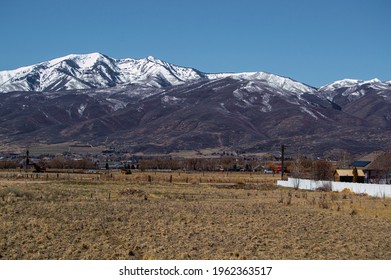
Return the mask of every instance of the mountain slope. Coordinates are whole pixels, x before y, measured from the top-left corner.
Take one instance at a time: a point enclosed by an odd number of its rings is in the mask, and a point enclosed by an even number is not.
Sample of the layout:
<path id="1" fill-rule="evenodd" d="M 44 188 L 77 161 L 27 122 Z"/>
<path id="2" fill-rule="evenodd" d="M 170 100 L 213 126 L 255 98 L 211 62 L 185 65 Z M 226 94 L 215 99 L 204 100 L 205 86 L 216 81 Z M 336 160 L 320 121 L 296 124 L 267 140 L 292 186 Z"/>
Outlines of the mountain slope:
<path id="1" fill-rule="evenodd" d="M 182 150 L 195 150 L 206 148 L 225 150 L 258 151 L 270 151 L 282 144 L 287 144 L 292 152 L 300 149 L 312 154 L 321 155 L 329 150 L 337 148 L 359 153 L 386 148 L 391 142 L 391 84 L 374 79 L 369 81 L 341 80 L 317 89 L 291 79 L 263 72 L 206 74 L 194 69 L 176 66 L 151 57 L 143 59 L 113 59 L 97 53 L 85 55 L 72 55 L 11 71 L 0 72 L 0 89 L 5 92 L 0 94 L 0 136 L 4 144 L 16 144 L 24 147 L 27 143 L 65 143 L 73 141 L 86 142 L 96 145 L 109 145 L 132 152 L 166 153 Z"/>
<path id="2" fill-rule="evenodd" d="M 109 145 L 132 152 L 157 153 L 167 153 L 182 150 L 197 150 L 203 148 L 211 148 L 225 150 L 258 151 L 270 151 L 282 144 L 287 144 L 293 152 L 299 148 L 309 153 L 322 155 L 325 151 L 336 148 L 357 152 L 369 151 L 382 148 L 390 143 L 391 119 L 386 117 L 391 108 L 391 100 L 383 98 L 391 93 L 369 93 L 337 110 L 328 101 L 318 97 L 316 93 L 296 93 L 282 89 L 277 89 L 264 80 L 241 80 L 231 77 L 212 80 L 201 80 L 164 88 L 164 89 L 138 85 L 101 89 L 55 92 L 22 92 L 2 93 L 0 105 L 0 135 L 5 143 L 24 145 L 28 143 L 57 143 L 73 141 L 86 142 L 96 145 Z M 357 111 L 356 105 L 362 109 Z"/>

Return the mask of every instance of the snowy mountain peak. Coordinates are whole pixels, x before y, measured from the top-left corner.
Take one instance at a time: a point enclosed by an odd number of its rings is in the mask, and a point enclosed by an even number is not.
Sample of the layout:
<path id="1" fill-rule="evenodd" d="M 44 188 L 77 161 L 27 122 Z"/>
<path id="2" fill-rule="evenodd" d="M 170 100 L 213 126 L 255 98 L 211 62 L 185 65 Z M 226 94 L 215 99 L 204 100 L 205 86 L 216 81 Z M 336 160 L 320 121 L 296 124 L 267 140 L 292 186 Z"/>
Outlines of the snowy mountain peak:
<path id="1" fill-rule="evenodd" d="M 334 100 L 336 96 L 342 96 L 347 97 L 350 101 L 358 98 L 365 95 L 368 89 L 376 90 L 379 94 L 386 90 L 386 91 L 390 90 L 390 83 L 384 82 L 376 78 L 369 80 L 363 80 L 347 79 L 336 81 L 320 88 L 317 90 L 321 93 L 321 97 L 331 100 Z"/>
<path id="2" fill-rule="evenodd" d="M 21 91 L 52 91 L 76 89 L 84 89 L 112 87 L 117 85 L 134 84 L 142 84 L 154 87 L 162 87 L 180 84 L 192 80 L 203 79 L 205 78 L 202 73 L 191 68 L 176 66 L 150 56 L 143 59 L 113 59 L 97 52 L 88 54 L 72 54 L 54 59 L 44 62 L 10 71 L 0 71 L 0 92 Z"/>
<path id="3" fill-rule="evenodd" d="M 93 53 L 89 54 L 72 54 L 62 57 L 51 60 L 47 62 L 41 63 L 41 65 L 44 65 L 48 67 L 52 67 L 58 64 L 60 64 L 66 61 L 70 60 L 77 64 L 80 68 L 89 68 L 95 65 L 98 61 L 107 59 L 105 56 L 99 53 Z"/>
<path id="4" fill-rule="evenodd" d="M 360 82 L 360 80 L 350 79 L 342 79 L 344 80 L 339 80 L 321 87 L 320 86 L 319 91 L 329 91 L 333 90 L 337 88 L 341 88 L 350 87 L 356 85 Z"/>
<path id="5" fill-rule="evenodd" d="M 373 78 L 375 79 L 369 80 L 368 79 L 367 83 L 382 83 L 382 81 L 377 78 Z"/>
<path id="6" fill-rule="evenodd" d="M 383 82 L 377 78 L 374 78 L 374 79 L 363 81 L 365 80 L 347 79 L 339 80 L 329 84 L 321 87 L 320 89 L 319 87 L 319 91 L 330 91 L 334 90 L 338 88 L 348 88 L 357 86 L 361 86 L 367 84 L 385 84 L 388 82 Z"/>
<path id="7" fill-rule="evenodd" d="M 147 59 L 148 60 L 152 62 L 160 61 L 161 60 L 157 60 L 154 56 L 148 56 Z"/>
<path id="8" fill-rule="evenodd" d="M 242 73 L 228 73 L 212 74 L 208 74 L 208 79 L 216 79 L 229 77 L 235 79 L 250 81 L 254 80 L 263 82 L 270 87 L 279 88 L 295 93 L 310 93 L 315 92 L 315 88 L 309 86 L 291 79 L 273 74 L 265 72 L 244 72 Z"/>

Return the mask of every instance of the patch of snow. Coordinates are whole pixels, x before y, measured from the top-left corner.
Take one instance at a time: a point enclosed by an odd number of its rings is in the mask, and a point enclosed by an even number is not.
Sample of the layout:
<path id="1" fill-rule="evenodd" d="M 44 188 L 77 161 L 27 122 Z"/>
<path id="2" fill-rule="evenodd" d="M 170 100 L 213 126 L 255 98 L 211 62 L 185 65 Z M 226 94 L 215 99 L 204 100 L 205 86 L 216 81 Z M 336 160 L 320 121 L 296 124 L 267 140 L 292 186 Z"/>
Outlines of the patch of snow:
<path id="1" fill-rule="evenodd" d="M 80 116 L 83 116 L 83 114 L 87 106 L 87 104 L 81 104 L 78 109 L 79 110 L 77 110 Z"/>
<path id="2" fill-rule="evenodd" d="M 66 109 L 66 113 L 67 112 L 70 119 L 72 119 L 72 114 L 70 109 Z"/>
<path id="3" fill-rule="evenodd" d="M 261 109 L 262 112 L 268 112 L 272 111 L 272 107 L 269 102 L 270 102 L 270 95 L 268 94 L 263 94 L 262 97 L 262 104 L 264 105 Z"/>
<path id="4" fill-rule="evenodd" d="M 258 97 L 256 96 L 251 96 L 249 99 L 250 103 L 253 103 L 257 101 Z"/>
<path id="5" fill-rule="evenodd" d="M 220 103 L 220 106 L 222 110 L 223 111 L 227 113 L 230 113 L 228 109 L 225 107 L 225 103 Z"/>
<path id="6" fill-rule="evenodd" d="M 177 104 L 183 102 L 183 99 L 182 98 L 178 98 L 174 96 L 171 96 L 165 95 L 161 98 L 161 102 L 166 104 Z"/>
<path id="7" fill-rule="evenodd" d="M 234 97 L 239 100 L 242 101 L 244 98 L 244 94 L 240 89 L 236 89 L 233 93 Z"/>
<path id="8" fill-rule="evenodd" d="M 318 111 L 315 112 L 322 117 L 327 120 L 331 121 L 333 121 Z"/>
<path id="9" fill-rule="evenodd" d="M 228 83 L 218 86 L 213 87 L 213 90 L 217 92 L 217 91 L 222 90 L 226 88 L 231 86 L 231 84 Z"/>
<path id="10" fill-rule="evenodd" d="M 315 119 L 318 120 L 318 118 L 315 114 L 305 107 L 300 107 L 301 111 L 308 114 Z"/>
<path id="11" fill-rule="evenodd" d="M 355 91 L 351 92 L 348 90 L 349 91 L 345 91 L 342 95 L 344 96 L 348 96 L 348 95 L 356 97 L 359 97 L 365 95 L 365 91 L 363 90 Z"/>
<path id="12" fill-rule="evenodd" d="M 144 104 L 140 104 L 137 109 L 137 110 L 140 114 L 144 109 Z"/>
<path id="13" fill-rule="evenodd" d="M 113 111 L 116 111 L 120 109 L 126 108 L 127 104 L 127 103 L 117 99 L 110 98 L 106 98 L 106 101 L 110 102 L 112 104 L 111 109 L 112 107 Z"/>
<path id="14" fill-rule="evenodd" d="M 43 111 L 42 110 L 38 110 L 48 119 L 50 119 L 49 115 Z"/>

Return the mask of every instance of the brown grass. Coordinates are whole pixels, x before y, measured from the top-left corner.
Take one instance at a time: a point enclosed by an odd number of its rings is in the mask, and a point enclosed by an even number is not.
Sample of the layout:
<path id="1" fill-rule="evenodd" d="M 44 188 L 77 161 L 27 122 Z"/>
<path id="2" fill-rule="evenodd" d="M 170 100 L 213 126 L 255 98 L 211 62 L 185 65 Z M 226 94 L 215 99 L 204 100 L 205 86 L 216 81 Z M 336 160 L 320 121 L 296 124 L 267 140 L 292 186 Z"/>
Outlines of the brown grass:
<path id="1" fill-rule="evenodd" d="M 279 188 L 272 185 L 274 177 L 254 174 L 196 173 L 152 173 L 134 173 L 126 178 L 110 177 L 87 181 L 65 181 L 26 179 L 1 179 L 0 184 L 0 259 L 7 259 L 391 259 L 391 201 L 359 195 L 338 193 L 312 192 Z M 151 182 L 144 176 L 152 176 Z M 173 183 L 169 182 L 171 175 Z"/>

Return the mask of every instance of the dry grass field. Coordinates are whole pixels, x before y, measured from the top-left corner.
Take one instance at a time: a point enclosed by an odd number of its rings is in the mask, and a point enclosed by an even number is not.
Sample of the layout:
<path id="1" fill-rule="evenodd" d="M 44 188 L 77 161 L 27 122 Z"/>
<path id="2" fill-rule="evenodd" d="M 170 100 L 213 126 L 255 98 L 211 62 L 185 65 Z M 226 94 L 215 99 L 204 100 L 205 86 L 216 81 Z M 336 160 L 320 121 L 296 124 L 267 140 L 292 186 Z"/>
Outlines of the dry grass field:
<path id="1" fill-rule="evenodd" d="M 0 181 L 0 259 L 303 259 L 391 259 L 391 200 L 346 193 L 313 192 L 279 188 L 273 185 L 278 176 L 240 173 L 166 173 L 142 172 L 129 175 L 74 175 L 66 177 L 40 177 L 4 176 Z"/>

